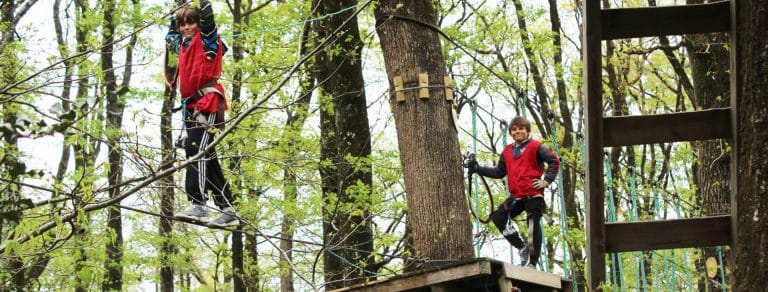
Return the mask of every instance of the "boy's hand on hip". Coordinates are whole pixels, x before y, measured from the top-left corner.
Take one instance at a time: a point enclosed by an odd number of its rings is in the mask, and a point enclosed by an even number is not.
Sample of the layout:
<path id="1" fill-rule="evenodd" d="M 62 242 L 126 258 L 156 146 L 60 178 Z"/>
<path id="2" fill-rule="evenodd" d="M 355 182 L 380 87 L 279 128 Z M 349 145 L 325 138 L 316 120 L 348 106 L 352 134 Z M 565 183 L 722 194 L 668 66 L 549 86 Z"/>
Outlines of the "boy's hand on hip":
<path id="1" fill-rule="evenodd" d="M 534 179 L 533 182 L 532 186 L 536 189 L 542 189 L 546 188 L 549 184 L 550 183 L 545 180 L 539 179 Z"/>

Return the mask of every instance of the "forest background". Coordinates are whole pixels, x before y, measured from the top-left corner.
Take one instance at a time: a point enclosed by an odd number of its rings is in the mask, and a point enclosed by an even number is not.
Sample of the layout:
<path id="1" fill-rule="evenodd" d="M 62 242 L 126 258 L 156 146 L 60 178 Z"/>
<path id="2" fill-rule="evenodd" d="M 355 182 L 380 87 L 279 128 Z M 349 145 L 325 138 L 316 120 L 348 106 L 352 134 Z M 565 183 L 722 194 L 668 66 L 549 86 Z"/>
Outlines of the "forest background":
<path id="1" fill-rule="evenodd" d="M 382 12 L 392 1 L 213 1 L 220 33 L 229 46 L 222 78 L 230 99 L 229 124 L 215 146 L 237 198 L 237 212 L 246 224 L 235 230 L 218 230 L 171 220 L 169 216 L 187 205 L 183 189 L 183 167 L 190 162 L 171 144 L 181 129 L 180 116 L 169 111 L 180 102 L 163 80 L 164 37 L 173 1 L 97 0 L 2 1 L 0 109 L 2 136 L 0 255 L 0 287 L 54 290 L 126 289 L 187 290 L 254 289 L 268 291 L 316 290 L 342 287 L 376 277 L 388 277 L 425 264 L 438 264 L 450 259 L 431 259 L 414 250 L 410 206 L 401 160 L 406 149 L 397 135 L 426 125 L 395 125 L 392 109 L 398 104 L 394 80 L 387 75 L 379 30 L 387 21 L 408 23 L 413 29 L 440 33 L 446 76 L 429 77 L 432 92 L 452 89 L 458 115 L 455 127 L 460 149 L 443 154 L 457 160 L 457 153 L 477 153 L 482 166 L 495 164 L 501 149 L 508 141 L 503 124 L 515 115 L 527 115 L 534 123 L 533 136 L 553 147 L 563 160 L 560 178 L 547 192 L 546 255 L 540 268 L 572 279 L 584 290 L 584 225 L 582 116 L 581 1 L 440 1 L 427 8 L 396 3 L 390 15 Z M 605 115 L 665 113 L 728 106 L 728 52 L 723 34 L 619 40 L 604 42 Z M 611 148 L 607 153 L 608 221 L 687 218 L 728 213 L 729 146 L 723 140 Z M 713 248 L 612 254 L 611 285 L 633 290 L 655 283 L 671 289 L 721 289 L 726 281 L 722 271 L 729 249 Z M 478 224 L 468 213 L 439 215 L 462 218 L 471 230 L 474 255 L 509 261 L 518 261 L 494 227 Z M 686 4 L 680 1 L 603 1 L 603 8 Z M 505 182 L 493 179 L 491 188 L 497 204 L 507 196 Z M 463 227 L 443 222 L 413 223 L 436 232 Z M 432 189 L 435 202 L 466 205 L 464 197 L 446 196 Z M 480 213 L 488 208 L 484 193 L 471 197 Z M 708 278 L 705 260 L 714 257 L 719 267 Z M 425 16 L 417 20 L 391 17 L 399 12 Z M 425 171 L 412 175 L 427 179 L 435 174 Z M 406 91 L 418 86 L 406 79 Z M 453 185 L 466 180 L 457 176 Z"/>

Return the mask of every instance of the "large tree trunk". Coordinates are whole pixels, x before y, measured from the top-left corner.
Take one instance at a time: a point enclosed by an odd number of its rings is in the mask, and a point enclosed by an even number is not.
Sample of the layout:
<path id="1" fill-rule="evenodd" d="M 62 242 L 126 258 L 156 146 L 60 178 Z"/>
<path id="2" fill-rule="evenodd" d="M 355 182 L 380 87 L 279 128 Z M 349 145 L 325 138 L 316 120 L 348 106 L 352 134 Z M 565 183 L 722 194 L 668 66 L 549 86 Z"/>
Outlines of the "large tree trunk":
<path id="1" fill-rule="evenodd" d="M 332 166 L 322 168 L 323 181 L 323 195 L 327 204 L 324 208 L 323 233 L 325 249 L 323 254 L 326 289 L 339 288 L 363 282 L 370 274 L 365 266 L 372 264 L 373 238 L 369 208 L 372 185 L 371 164 L 367 160 L 372 152 L 361 58 L 362 42 L 360 38 L 357 20 L 353 10 L 346 11 L 321 20 L 316 30 L 318 39 L 331 39 L 330 45 L 317 54 L 315 65 L 317 82 L 320 86 L 321 128 L 323 139 L 321 154 L 323 160 L 333 162 Z M 345 8 L 356 4 L 356 0 L 329 1 L 325 0 L 314 0 L 315 15 L 330 15 Z"/>
<path id="2" fill-rule="evenodd" d="M 687 52 L 691 62 L 691 75 L 694 96 L 692 98 L 697 109 L 705 109 L 727 107 L 730 103 L 730 75 L 728 71 L 730 61 L 729 52 L 726 47 L 727 37 L 723 34 L 698 34 L 686 36 L 688 43 Z M 691 142 L 697 157 L 693 165 L 694 181 L 696 186 L 696 195 L 703 216 L 730 214 L 730 184 L 728 178 L 730 174 L 730 143 L 726 140 Z M 711 278 L 702 278 L 698 284 L 699 291 L 723 291 L 722 270 L 718 268 L 718 272 Z M 703 248 L 701 257 L 697 262 L 697 268 L 702 271 L 706 270 L 705 261 L 710 258 L 717 260 L 728 258 L 727 255 L 719 256 L 715 248 Z M 700 0 L 688 0 L 688 4 L 696 4 L 704 2 Z M 725 267 L 727 263 L 720 263 L 719 267 Z"/>
<path id="3" fill-rule="evenodd" d="M 737 1 L 730 3 L 735 9 L 735 42 L 731 42 L 731 47 L 737 50 L 733 72 L 732 95 L 737 98 L 731 102 L 735 109 L 735 161 L 732 171 L 735 196 L 731 198 L 734 230 L 732 241 L 732 254 L 733 291 L 762 291 L 768 284 L 768 210 L 768 152 L 764 149 L 768 141 L 768 65 L 768 9 L 763 1 Z"/>
<path id="4" fill-rule="evenodd" d="M 377 31 L 381 44 L 390 85 L 390 102 L 395 120 L 409 210 L 409 219 L 416 255 L 427 259 L 423 266 L 433 266 L 448 260 L 466 259 L 474 256 L 471 239 L 471 226 L 465 201 L 461 160 L 457 134 L 452 120 L 451 103 L 446 101 L 445 90 L 442 86 L 445 74 L 445 65 L 438 33 L 430 27 L 436 24 L 437 15 L 433 1 L 421 0 L 406 1 L 384 0 L 375 8 Z M 437 87 L 428 89 L 429 99 L 418 98 L 420 90 L 409 89 L 397 92 L 404 95 L 405 101 L 397 101 L 393 80 L 402 78 L 404 88 L 416 87 L 421 73 L 428 74 L 429 85 Z"/>

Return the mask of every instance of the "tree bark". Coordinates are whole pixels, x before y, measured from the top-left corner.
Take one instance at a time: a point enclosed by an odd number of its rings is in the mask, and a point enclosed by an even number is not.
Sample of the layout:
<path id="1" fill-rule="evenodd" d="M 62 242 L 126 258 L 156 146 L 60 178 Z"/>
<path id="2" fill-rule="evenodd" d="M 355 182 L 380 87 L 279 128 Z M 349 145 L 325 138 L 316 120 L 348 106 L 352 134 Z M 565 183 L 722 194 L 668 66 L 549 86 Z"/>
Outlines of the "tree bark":
<path id="1" fill-rule="evenodd" d="M 395 121 L 409 211 L 409 220 L 415 255 L 426 259 L 423 263 L 413 267 L 438 265 L 446 260 L 458 260 L 474 257 L 471 239 L 471 226 L 465 201 L 460 151 L 451 113 L 451 102 L 446 101 L 443 79 L 446 73 L 444 59 L 438 34 L 432 27 L 436 24 L 437 15 L 434 2 L 426 0 L 403 1 L 382 0 L 374 10 L 377 21 L 377 30 L 390 83 L 390 103 Z M 428 74 L 429 85 L 437 87 L 428 89 L 429 99 L 418 98 L 420 90 L 410 89 L 396 92 L 393 81 L 397 77 L 402 79 L 404 88 L 416 87 L 421 73 Z M 395 93 L 403 93 L 405 100 L 397 102 Z"/>
<path id="2" fill-rule="evenodd" d="M 563 73 L 565 69 L 562 60 L 561 23 L 559 14 L 557 8 L 557 0 L 549 0 L 551 31 L 554 35 L 552 39 L 554 48 L 553 56 L 555 67 L 557 97 L 560 115 L 562 119 L 562 131 L 563 135 L 561 148 L 569 152 L 574 146 L 574 128 L 572 120 L 572 115 L 569 105 L 565 79 Z M 566 224 L 569 231 L 583 232 L 581 225 L 582 221 L 577 210 L 578 207 L 575 190 L 576 174 L 571 167 L 561 167 L 562 186 L 557 186 L 562 189 L 565 204 L 564 211 L 569 222 L 561 222 L 561 224 Z M 582 248 L 575 242 L 568 242 L 569 250 L 573 264 L 573 268 L 572 272 L 575 277 L 576 284 L 580 291 L 585 289 L 586 282 L 584 266 Z M 580 164 L 580 161 L 570 161 L 574 164 Z M 558 139 L 554 135 L 551 139 Z"/>
<path id="3" fill-rule="evenodd" d="M 174 291 L 174 270 L 171 259 L 174 256 L 179 252 L 173 236 L 173 223 L 175 195 L 174 186 L 174 177 L 170 175 L 162 177 L 157 181 L 160 186 L 160 212 L 163 216 L 159 218 L 158 227 L 158 234 L 161 238 L 160 240 L 159 255 L 160 291 L 165 292 L 170 292 Z M 165 75 L 164 98 L 161 109 L 160 122 L 160 137 L 161 145 L 162 165 L 166 166 L 170 166 L 174 163 L 176 152 L 173 137 L 173 124 L 172 120 L 174 103 L 176 95 L 176 80 L 178 55 L 170 50 L 166 49 L 165 56 Z M 180 282 L 184 285 L 183 275 L 180 275 Z"/>
<path id="4" fill-rule="evenodd" d="M 293 250 L 295 229 L 296 225 L 295 214 L 287 210 L 304 210 L 296 205 L 298 194 L 298 181 L 295 167 L 287 166 L 283 172 L 283 185 L 284 203 L 288 205 L 284 209 L 281 227 L 280 249 L 284 251 L 286 256 L 280 258 L 280 268 L 281 288 L 282 292 L 294 291 L 294 284 L 293 271 L 290 264 L 293 259 Z M 290 161 L 300 155 L 297 142 L 309 112 L 309 105 L 315 84 L 312 61 L 303 65 L 305 69 L 301 71 L 302 80 L 300 88 L 300 97 L 289 110 L 284 130 L 280 142 L 288 152 L 286 156 Z M 306 22 L 302 34 L 300 56 L 302 56 L 311 49 L 310 35 L 312 34 L 312 27 L 311 22 Z"/>
<path id="5" fill-rule="evenodd" d="M 110 197 L 120 196 L 120 184 L 122 180 L 122 149 L 120 145 L 121 129 L 124 105 L 119 99 L 113 63 L 114 33 L 116 26 L 114 22 L 113 13 L 107 13 L 115 10 L 116 5 L 114 0 L 106 0 L 103 4 L 104 8 L 102 33 L 101 66 L 103 77 L 104 92 L 107 100 L 106 111 L 106 121 L 108 152 L 109 167 L 107 171 L 107 178 L 110 188 L 109 193 Z M 102 287 L 102 291 L 122 290 L 122 272 L 123 242 L 121 209 L 117 207 L 108 208 L 107 230 L 114 233 L 114 240 L 107 241 L 106 248 L 107 257 L 104 264 L 106 274 Z"/>
<path id="6" fill-rule="evenodd" d="M 332 15 L 319 21 L 316 31 L 318 39 L 331 39 L 330 44 L 317 54 L 315 64 L 315 80 L 320 87 L 321 129 L 323 140 L 321 154 L 323 161 L 332 161 L 332 166 L 322 166 L 321 173 L 323 177 L 323 195 L 326 205 L 323 209 L 324 267 L 326 289 L 340 288 L 363 282 L 371 276 L 366 266 L 373 264 L 373 240 L 371 216 L 369 211 L 372 182 L 371 164 L 368 159 L 371 153 L 371 143 L 361 58 L 362 44 L 354 9 L 333 15 L 338 11 L 356 4 L 356 0 L 329 1 L 325 0 L 314 0 L 313 5 L 316 15 Z"/>
<path id="7" fill-rule="evenodd" d="M 768 152 L 764 151 L 768 140 L 768 64 L 768 9 L 763 1 L 736 1 L 731 2 L 735 26 L 731 29 L 735 32 L 735 42 L 731 42 L 731 48 L 736 50 L 732 72 L 736 74 L 732 79 L 732 105 L 734 109 L 735 153 L 733 158 L 735 162 L 732 169 L 733 195 L 731 199 L 733 220 L 732 257 L 733 291 L 755 291 L 764 290 L 768 282 Z"/>
<path id="8" fill-rule="evenodd" d="M 728 37 L 723 34 L 698 34 L 685 36 L 688 44 L 687 52 L 691 62 L 691 78 L 694 96 L 692 98 L 697 109 L 706 109 L 728 107 L 730 103 L 730 96 L 729 51 L 726 45 Z M 701 214 L 706 216 L 730 214 L 730 190 L 731 186 L 729 182 L 731 158 L 730 143 L 726 140 L 721 139 L 713 141 L 700 141 L 692 142 L 692 146 L 697 157 L 693 165 L 694 182 L 696 186 L 696 198 L 701 207 Z M 722 271 L 719 267 L 726 267 L 729 263 L 719 263 L 718 273 L 712 278 L 703 277 L 698 283 L 699 291 L 723 291 Z M 705 261 L 711 257 L 719 262 L 719 258 L 728 259 L 727 255 L 719 256 L 715 248 L 703 248 L 701 257 L 697 262 L 697 270 L 706 271 Z M 701 4 L 701 0 L 689 0 L 687 4 Z"/>

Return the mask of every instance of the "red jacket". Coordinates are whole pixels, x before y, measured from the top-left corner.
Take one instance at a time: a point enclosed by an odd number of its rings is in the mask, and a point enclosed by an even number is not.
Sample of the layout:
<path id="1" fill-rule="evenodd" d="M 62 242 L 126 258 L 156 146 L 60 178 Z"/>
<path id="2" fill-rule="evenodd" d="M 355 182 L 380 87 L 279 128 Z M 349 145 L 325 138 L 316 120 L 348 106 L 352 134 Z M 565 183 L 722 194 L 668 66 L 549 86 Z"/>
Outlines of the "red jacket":
<path id="1" fill-rule="evenodd" d="M 507 180 L 511 197 L 514 198 L 522 197 L 526 195 L 530 195 L 543 194 L 543 190 L 533 188 L 532 183 L 534 179 L 540 179 L 544 172 L 543 165 L 539 164 L 537 160 L 537 151 L 541 142 L 531 139 L 525 146 L 525 150 L 521 153 L 519 157 L 515 158 L 513 152 L 514 144 L 507 145 L 503 151 L 502 156 L 505 164 Z"/>
<path id="2" fill-rule="evenodd" d="M 206 57 L 200 31 L 192 39 L 188 46 L 180 45 L 178 55 L 178 73 L 179 87 L 181 96 L 185 98 L 193 95 L 207 83 L 212 80 L 218 79 L 221 75 L 223 59 L 223 43 L 219 40 L 218 52 L 212 61 Z M 209 93 L 199 98 L 197 102 L 186 105 L 190 109 L 196 109 L 206 113 L 218 112 L 220 106 L 219 102 L 223 103 L 223 109 L 227 108 L 226 102 L 224 96 L 219 96 L 215 93 Z M 224 87 L 217 83 L 213 86 L 224 95 Z"/>

